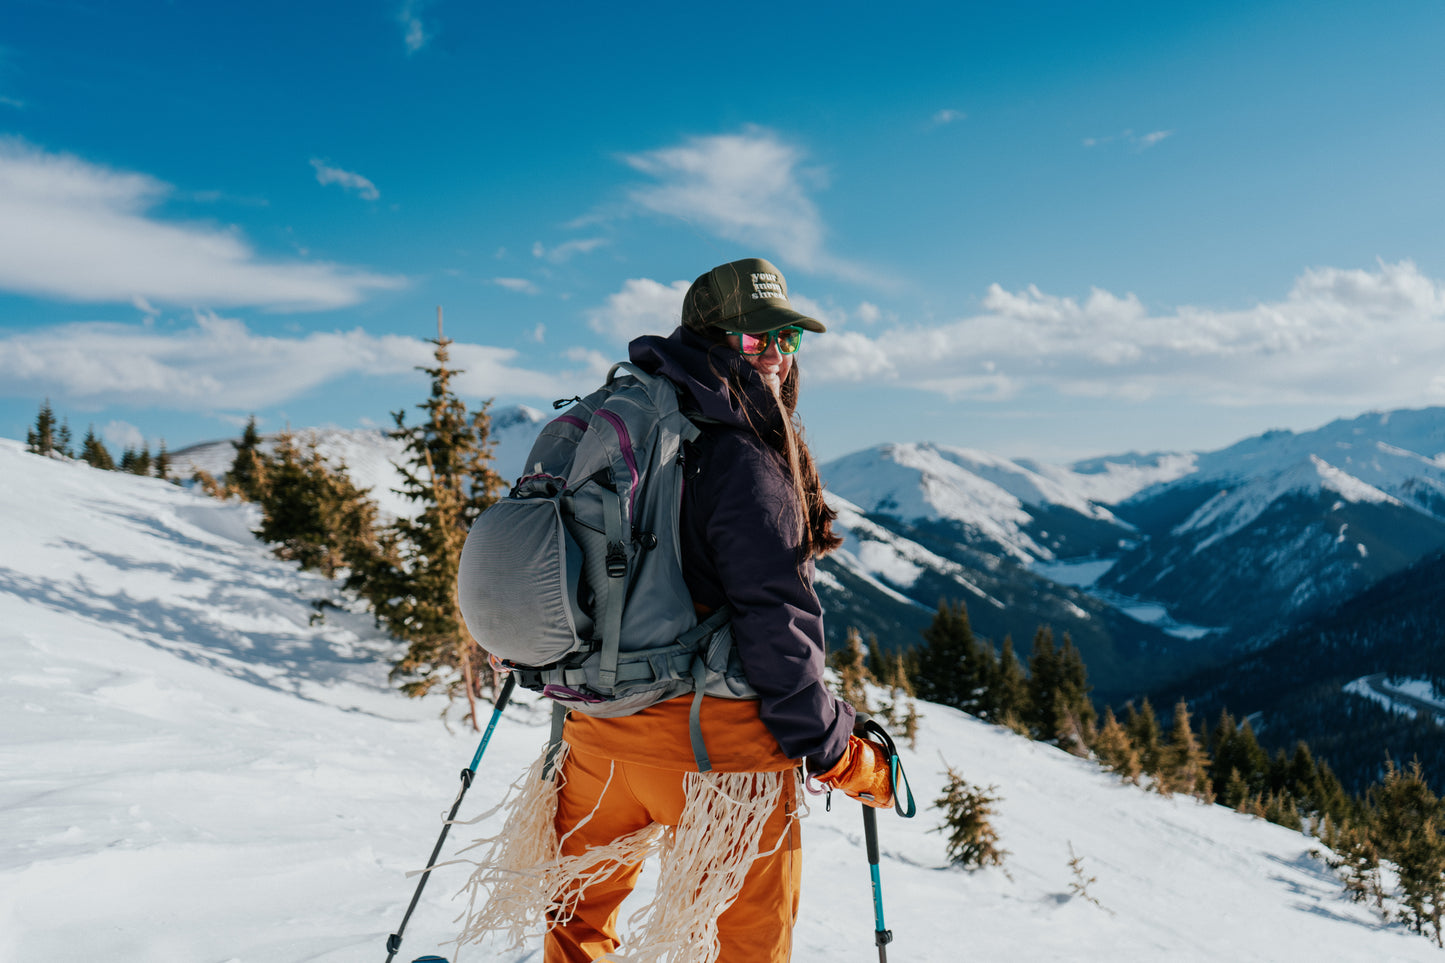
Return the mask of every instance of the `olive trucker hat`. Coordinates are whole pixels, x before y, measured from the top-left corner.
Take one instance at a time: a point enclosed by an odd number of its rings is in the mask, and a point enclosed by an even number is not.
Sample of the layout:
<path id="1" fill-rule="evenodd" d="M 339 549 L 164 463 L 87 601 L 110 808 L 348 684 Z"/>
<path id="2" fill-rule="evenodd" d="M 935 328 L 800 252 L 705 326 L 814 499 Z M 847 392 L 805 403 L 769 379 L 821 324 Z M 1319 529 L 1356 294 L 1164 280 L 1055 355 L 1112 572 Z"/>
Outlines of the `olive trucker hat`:
<path id="1" fill-rule="evenodd" d="M 786 282 L 781 272 L 768 261 L 760 258 L 748 258 L 721 265 L 697 278 L 687 292 L 683 303 L 682 326 L 703 334 L 710 328 L 757 335 L 793 324 L 818 334 L 827 331 L 823 324 L 792 309 L 788 299 Z"/>

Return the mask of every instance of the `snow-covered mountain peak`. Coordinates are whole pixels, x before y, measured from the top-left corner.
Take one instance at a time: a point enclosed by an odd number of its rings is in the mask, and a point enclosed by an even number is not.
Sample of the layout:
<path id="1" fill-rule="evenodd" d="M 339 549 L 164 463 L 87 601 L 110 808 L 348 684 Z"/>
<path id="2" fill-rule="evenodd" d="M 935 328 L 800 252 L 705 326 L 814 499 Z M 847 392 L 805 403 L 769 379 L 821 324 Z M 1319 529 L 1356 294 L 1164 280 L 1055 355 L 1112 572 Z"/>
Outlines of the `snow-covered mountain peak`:
<path id="1" fill-rule="evenodd" d="M 890 515 L 907 521 L 945 519 L 963 524 L 1021 559 L 1052 556 L 1022 531 L 1032 520 L 1018 496 L 963 466 L 969 453 L 925 443 L 885 445 L 848 455 L 819 468 L 829 488 L 868 513 Z"/>
<path id="2" fill-rule="evenodd" d="M 1198 551 L 1248 526 L 1281 498 L 1292 495 L 1314 495 L 1327 491 L 1337 494 L 1344 501 L 1362 503 L 1402 504 L 1399 499 L 1331 464 L 1314 453 L 1271 474 L 1258 476 L 1233 488 L 1222 490 L 1203 504 L 1173 531 L 1174 535 L 1208 531 L 1208 536 L 1195 547 Z"/>

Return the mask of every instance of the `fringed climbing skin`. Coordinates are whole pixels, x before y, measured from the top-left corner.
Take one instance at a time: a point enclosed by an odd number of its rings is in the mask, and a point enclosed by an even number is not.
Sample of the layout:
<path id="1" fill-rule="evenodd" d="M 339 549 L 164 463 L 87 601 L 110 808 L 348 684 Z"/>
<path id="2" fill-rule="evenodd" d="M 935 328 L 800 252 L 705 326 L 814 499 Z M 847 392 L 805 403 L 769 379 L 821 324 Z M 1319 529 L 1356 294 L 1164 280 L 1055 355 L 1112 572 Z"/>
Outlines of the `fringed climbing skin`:
<path id="1" fill-rule="evenodd" d="M 545 752 L 510 789 L 500 805 L 468 822 L 476 824 L 506 810 L 505 828 L 498 835 L 476 840 L 462 852 L 476 854 L 462 859 L 475 867 L 463 890 L 469 896 L 455 948 L 489 939 L 496 950 L 518 949 L 551 926 L 568 922 L 588 884 L 611 877 L 618 869 L 660 855 L 660 871 L 655 898 L 629 915 L 622 948 L 603 958 L 622 963 L 715 963 L 719 954 L 717 919 L 736 898 L 754 860 L 784 845 L 794 812 L 777 840 L 764 840 L 764 827 L 782 799 L 786 780 L 798 778 L 792 771 L 756 773 L 684 773 L 684 809 L 678 826 L 666 830 L 656 824 L 574 857 L 564 856 L 555 827 L 558 794 L 568 746 L 562 745 L 553 779 L 542 779 Z"/>

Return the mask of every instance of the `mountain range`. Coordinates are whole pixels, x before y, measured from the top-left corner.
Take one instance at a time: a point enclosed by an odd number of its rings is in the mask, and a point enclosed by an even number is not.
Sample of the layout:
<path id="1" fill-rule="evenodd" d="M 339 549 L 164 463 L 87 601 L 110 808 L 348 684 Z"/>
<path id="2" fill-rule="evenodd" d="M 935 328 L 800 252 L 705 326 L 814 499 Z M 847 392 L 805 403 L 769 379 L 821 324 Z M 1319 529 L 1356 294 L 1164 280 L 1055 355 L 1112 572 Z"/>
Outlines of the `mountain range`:
<path id="1" fill-rule="evenodd" d="M 1346 610 L 1353 597 L 1445 549 L 1445 407 L 1370 413 L 1304 432 L 1269 431 L 1216 451 L 1131 453 L 1055 465 L 931 443 L 887 443 L 820 464 L 844 546 L 819 564 L 817 584 L 835 646 L 850 626 L 875 635 L 884 649 L 912 647 L 942 601 L 964 601 L 976 632 L 996 645 L 1011 635 L 1022 658 L 1041 625 L 1069 635 L 1085 657 L 1097 701 L 1117 704 L 1147 694 L 1219 695 L 1219 674 Z M 408 507 L 391 493 L 400 449 L 383 431 L 316 431 L 322 452 L 344 461 L 360 482 L 373 488 L 385 510 L 400 514 Z M 496 464 L 505 477 L 520 472 L 530 443 L 546 416 L 532 409 L 511 408 L 493 413 Z M 232 448 L 223 442 L 175 453 L 176 464 L 225 470 Z M 1238 714 L 1264 711 L 1264 703 L 1241 690 L 1230 707 Z M 1365 638 L 1365 649 L 1385 643 Z"/>

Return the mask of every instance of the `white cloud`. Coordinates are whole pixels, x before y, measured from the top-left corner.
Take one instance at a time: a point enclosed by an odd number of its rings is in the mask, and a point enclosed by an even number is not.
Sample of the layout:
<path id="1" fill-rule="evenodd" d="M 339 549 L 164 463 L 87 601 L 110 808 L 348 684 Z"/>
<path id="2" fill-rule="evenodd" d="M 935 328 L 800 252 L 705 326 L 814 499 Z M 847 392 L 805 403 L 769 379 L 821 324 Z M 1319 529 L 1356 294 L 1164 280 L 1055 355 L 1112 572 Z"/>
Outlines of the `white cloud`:
<path id="1" fill-rule="evenodd" d="M 422 10 L 427 4 L 428 0 L 404 0 L 396 18 L 403 28 L 403 38 L 408 54 L 414 54 L 421 50 L 432 38 L 420 16 Z"/>
<path id="2" fill-rule="evenodd" d="M 565 356 L 571 361 L 580 365 L 588 374 L 592 380 L 600 381 L 604 379 L 614 363 L 616 359 L 595 350 L 578 347 L 574 347 L 567 350 Z"/>
<path id="3" fill-rule="evenodd" d="M 316 180 L 323 185 L 337 184 L 346 190 L 356 193 L 365 200 L 376 201 L 381 196 L 372 181 L 360 174 L 331 166 L 325 161 L 319 158 L 312 158 L 310 162 L 316 172 Z"/>
<path id="4" fill-rule="evenodd" d="M 1412 262 L 1380 263 L 1376 270 L 1314 269 L 1303 272 L 1284 298 L 1233 311 L 1184 305 L 1164 312 L 1151 312 L 1133 295 L 1095 289 L 1083 300 L 1049 294 L 1033 286 L 1017 292 L 991 285 L 982 301 L 983 313 L 939 325 L 897 325 L 865 335 L 854 331 L 811 339 L 802 360 L 809 374 L 821 381 L 897 383 L 954 397 L 1005 398 L 1035 387 L 1065 395 L 1132 399 L 1183 398 L 1223 405 L 1275 403 L 1348 403 L 1355 406 L 1401 405 L 1445 402 L 1440 360 L 1445 357 L 1445 285 L 1422 274 Z"/>
<path id="5" fill-rule="evenodd" d="M 632 190 L 631 200 L 646 210 L 692 223 L 725 239 L 762 249 L 762 256 L 775 251 L 785 274 L 790 266 L 833 274 L 862 274 L 861 268 L 842 261 L 825 251 L 823 220 L 806 187 L 820 184 L 823 172 L 815 168 L 805 168 L 803 153 L 768 131 L 751 127 L 741 134 L 694 137 L 679 145 L 623 158 L 633 169 L 653 177 L 657 183 Z"/>
<path id="6" fill-rule="evenodd" d="M 569 260 L 576 255 L 589 253 L 609 243 L 608 238 L 594 237 L 595 238 L 578 239 L 565 242 L 551 249 L 546 248 L 540 241 L 534 243 L 532 250 L 533 256 L 540 259 L 544 258 L 553 263 L 562 263 Z"/>
<path id="7" fill-rule="evenodd" d="M 23 294 L 86 302 L 145 302 L 177 305 L 244 306 L 297 310 L 321 310 L 356 304 L 372 290 L 401 288 L 406 280 L 325 263 L 261 260 L 236 232 L 207 225 L 159 220 L 146 213 L 174 192 L 170 186 L 144 174 L 114 170 L 69 156 L 44 152 L 15 139 L 0 139 L 0 289 Z"/>
<path id="8" fill-rule="evenodd" d="M 1138 135 L 1131 129 L 1127 129 L 1120 134 L 1098 137 L 1088 137 L 1083 139 L 1082 143 L 1085 148 L 1091 148 L 1111 143 L 1117 141 L 1121 141 L 1138 151 L 1146 150 L 1174 135 L 1175 131 L 1171 130 L 1158 130 L 1142 135 Z"/>
<path id="9" fill-rule="evenodd" d="M 111 420 L 100 430 L 101 437 L 112 447 L 122 451 L 128 448 L 137 450 L 145 446 L 146 442 L 143 434 L 136 426 L 121 420 Z"/>
<path id="10" fill-rule="evenodd" d="M 593 330 L 624 343 L 643 334 L 668 334 L 680 324 L 682 300 L 690 285 L 691 281 L 675 281 L 668 285 L 646 278 L 626 280 L 621 291 L 611 294 L 603 306 L 592 310 L 588 316 L 588 323 Z"/>
<path id="11" fill-rule="evenodd" d="M 941 109 L 933 115 L 932 119 L 934 126 L 942 126 L 966 119 L 967 115 L 960 111 L 953 109 Z"/>
<path id="12" fill-rule="evenodd" d="M 71 323 L 0 338 L 0 391 L 16 397 L 49 396 L 96 404 L 125 404 L 171 409 L 254 410 L 284 403 L 318 387 L 343 378 L 387 376 L 417 377 L 416 367 L 433 363 L 433 346 L 424 340 L 393 335 L 375 336 L 361 330 L 316 332 L 296 337 L 265 336 L 252 332 L 240 321 L 198 311 L 190 327 L 161 333 L 154 326 L 103 322 Z M 515 367 L 515 350 L 458 342 L 449 347 L 452 365 L 465 370 L 452 381 L 457 392 L 486 398 L 497 394 L 548 395 L 559 391 L 560 376 Z"/>
<path id="13" fill-rule="evenodd" d="M 540 291 L 533 282 L 527 279 L 508 277 L 497 277 L 492 279 L 492 283 L 504 288 L 515 292 L 535 295 Z"/>

